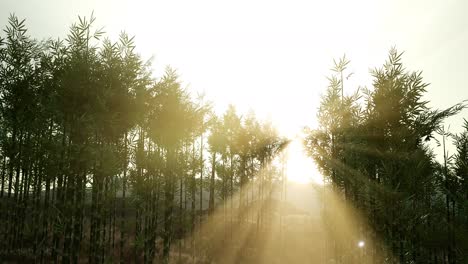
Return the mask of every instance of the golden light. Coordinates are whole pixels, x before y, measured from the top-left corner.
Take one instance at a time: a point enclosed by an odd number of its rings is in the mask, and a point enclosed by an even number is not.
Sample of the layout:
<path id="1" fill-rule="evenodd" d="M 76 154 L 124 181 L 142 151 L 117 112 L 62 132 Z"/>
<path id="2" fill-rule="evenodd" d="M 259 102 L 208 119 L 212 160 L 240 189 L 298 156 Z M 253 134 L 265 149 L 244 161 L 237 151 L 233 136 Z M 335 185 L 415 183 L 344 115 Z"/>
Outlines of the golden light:
<path id="1" fill-rule="evenodd" d="M 300 138 L 295 138 L 289 145 L 287 149 L 287 172 L 286 170 L 288 180 L 291 181 L 304 184 L 313 183 L 319 185 L 323 185 L 323 179 L 321 175 L 317 169 L 312 158 L 308 157 L 305 150 Z"/>
<path id="2" fill-rule="evenodd" d="M 361 240 L 361 241 L 358 242 L 358 246 L 359 248 L 363 248 L 365 246 L 365 242 Z"/>

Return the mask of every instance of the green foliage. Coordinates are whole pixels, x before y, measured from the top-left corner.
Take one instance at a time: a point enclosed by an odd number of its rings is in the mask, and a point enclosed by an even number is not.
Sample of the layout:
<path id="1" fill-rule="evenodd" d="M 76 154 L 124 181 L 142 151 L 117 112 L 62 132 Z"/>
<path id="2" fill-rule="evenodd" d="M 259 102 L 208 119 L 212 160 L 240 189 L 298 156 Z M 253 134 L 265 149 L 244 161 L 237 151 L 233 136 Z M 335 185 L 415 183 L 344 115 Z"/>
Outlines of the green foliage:
<path id="1" fill-rule="evenodd" d="M 323 97 L 318 113 L 319 127 L 314 130 L 308 129 L 305 144 L 332 189 L 341 193 L 346 201 L 350 202 L 366 216 L 372 228 L 364 234 L 369 240 L 377 236 L 385 243 L 374 246 L 376 252 L 381 252 L 394 262 L 405 263 L 427 263 L 432 261 L 436 263 L 444 258 L 451 263 L 465 261 L 462 253 L 466 248 L 466 238 L 456 235 L 456 230 L 461 228 L 466 217 L 466 207 L 461 199 L 453 199 L 465 193 L 459 180 L 464 177 L 464 147 L 465 134 L 458 135 L 455 141 L 458 151 L 454 168 L 438 164 L 427 142 L 434 139 L 434 134 L 441 133 L 444 119 L 459 113 L 466 105 L 461 103 L 443 110 L 432 110 L 422 98 L 428 85 L 422 81 L 422 72 L 409 72 L 404 69 L 402 62 L 402 54 L 392 49 L 386 62 L 383 67 L 372 70 L 373 89 L 357 89 L 355 94 L 340 97 L 343 87 L 343 79 L 342 74 L 349 62 L 344 57 L 335 64 L 333 71 L 342 75 L 329 78 L 330 84 Z"/>
<path id="2" fill-rule="evenodd" d="M 25 251 L 32 252 L 32 258 L 23 261 L 76 263 L 86 261 L 93 263 L 116 262 L 152 262 L 157 259 L 168 261 L 173 241 L 194 232 L 196 217 L 201 221 L 204 213 L 203 191 L 209 189 L 213 208 L 215 190 L 223 182 L 223 200 L 246 184 L 238 179 L 253 179 L 258 170 L 246 168 L 247 159 L 258 162 L 258 156 L 272 158 L 279 150 L 279 136 L 270 126 L 264 126 L 252 116 L 247 120 L 242 120 L 232 105 L 224 116 L 218 118 L 211 110 L 211 106 L 200 98 L 194 98 L 188 89 L 184 89 L 176 71 L 169 67 L 160 79 L 153 78 L 150 63 L 144 63 L 135 50 L 134 38 L 122 32 L 116 42 L 105 37 L 103 29 L 95 29 L 96 20 L 92 13 L 90 18 L 80 17 L 78 23 L 72 25 L 66 38 L 39 42 L 28 36 L 24 21 L 11 14 L 4 36 L 0 36 L 0 103 L 1 211 L 5 213 L 0 216 L 0 244 L 0 259 L 15 259 L 15 252 Z M 215 154 L 211 164 L 203 155 L 209 150 Z M 208 181 L 205 176 L 210 163 L 214 172 Z M 203 142 L 209 134 L 209 145 Z M 223 163 L 215 157 L 222 155 Z M 231 186 L 227 188 L 228 178 Z"/>

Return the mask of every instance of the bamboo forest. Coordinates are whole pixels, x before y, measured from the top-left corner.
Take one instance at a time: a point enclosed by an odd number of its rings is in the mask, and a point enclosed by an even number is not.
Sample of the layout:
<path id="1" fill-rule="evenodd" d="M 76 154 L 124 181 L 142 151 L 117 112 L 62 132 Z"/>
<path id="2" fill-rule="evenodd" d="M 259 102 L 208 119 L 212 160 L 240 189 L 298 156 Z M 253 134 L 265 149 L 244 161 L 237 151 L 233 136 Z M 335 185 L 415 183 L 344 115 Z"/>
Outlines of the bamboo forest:
<path id="1" fill-rule="evenodd" d="M 426 97 L 432 88 L 421 70 L 405 63 L 405 57 L 415 51 L 388 47 L 386 59 L 378 65 L 368 65 L 370 85 L 360 86 L 351 82 L 353 56 L 328 57 L 328 75 L 322 77 L 327 83 L 322 89 L 319 106 L 298 114 L 316 120 L 316 124 L 304 126 L 296 136 L 284 135 L 270 119 L 257 116 L 256 111 L 244 112 L 231 103 L 221 112 L 216 110 L 217 103 L 193 91 L 182 71 L 168 65 L 162 73 L 153 71 L 152 61 L 140 54 L 135 37 L 122 31 L 117 38 L 110 38 L 93 15 L 77 16 L 64 37 L 36 38 L 29 29 L 28 19 L 9 13 L 0 35 L 0 263 L 357 263 L 468 263 L 468 117 L 465 111 L 468 103 L 461 93 L 456 102 L 437 109 Z M 288 180 L 293 174 L 318 174 L 319 181 L 302 183 Z M 316 166 L 316 171 L 304 172 L 294 161 L 300 157 Z M 449 120 L 463 128 L 454 133 L 445 121 Z"/>

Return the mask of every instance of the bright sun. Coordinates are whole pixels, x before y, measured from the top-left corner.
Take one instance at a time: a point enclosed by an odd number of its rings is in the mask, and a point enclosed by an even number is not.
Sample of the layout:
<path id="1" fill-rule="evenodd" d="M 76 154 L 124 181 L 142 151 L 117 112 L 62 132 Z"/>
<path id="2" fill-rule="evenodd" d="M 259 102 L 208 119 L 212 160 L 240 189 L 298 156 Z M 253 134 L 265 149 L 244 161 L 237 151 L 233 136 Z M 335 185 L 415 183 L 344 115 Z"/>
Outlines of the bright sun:
<path id="1" fill-rule="evenodd" d="M 317 169 L 312 159 L 306 155 L 306 153 L 300 138 L 295 138 L 289 145 L 287 149 L 287 177 L 289 181 L 291 181 L 303 184 L 312 183 L 320 185 L 323 185 L 323 179 L 321 175 Z"/>

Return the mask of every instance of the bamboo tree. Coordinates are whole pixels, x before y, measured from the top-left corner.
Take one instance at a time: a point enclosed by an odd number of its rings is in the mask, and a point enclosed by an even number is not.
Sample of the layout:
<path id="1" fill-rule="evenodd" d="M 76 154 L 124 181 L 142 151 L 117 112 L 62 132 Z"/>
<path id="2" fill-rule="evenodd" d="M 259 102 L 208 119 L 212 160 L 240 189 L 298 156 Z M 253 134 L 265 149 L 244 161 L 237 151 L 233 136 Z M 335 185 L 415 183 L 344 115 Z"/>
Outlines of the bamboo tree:
<path id="1" fill-rule="evenodd" d="M 426 241 L 427 233 L 419 232 L 417 227 L 421 225 L 427 215 L 436 212 L 427 210 L 424 199 L 437 197 L 436 181 L 438 176 L 437 165 L 430 150 L 424 142 L 433 139 L 433 135 L 441 125 L 444 119 L 459 112 L 464 106 L 459 104 L 444 110 L 432 110 L 427 107 L 427 102 L 420 100 L 427 86 L 422 80 L 420 72 L 408 72 L 402 67 L 401 54 L 392 49 L 387 62 L 382 69 L 375 69 L 372 73 L 374 80 L 372 89 L 364 89 L 365 108 L 361 111 L 357 103 L 360 97 L 359 90 L 355 95 L 339 97 L 341 78 L 331 78 L 329 88 L 322 101 L 319 111 L 320 130 L 310 131 L 307 143 L 311 154 L 325 176 L 329 177 L 335 189 L 343 186 L 347 199 L 351 197 L 356 207 L 368 212 L 372 217 L 373 232 L 377 235 L 385 238 L 385 242 L 391 249 L 394 262 L 405 263 L 411 258 L 416 262 L 423 258 L 420 249 Z M 345 133 L 346 141 L 343 146 L 339 146 L 335 132 L 340 123 L 345 121 L 346 111 L 348 116 Z M 367 207 L 366 202 L 361 200 L 360 196 L 369 199 L 371 207 Z M 367 184 L 367 190 L 358 187 Z M 345 177 L 340 176 L 346 171 Z M 365 196 L 360 193 L 367 192 Z"/>

